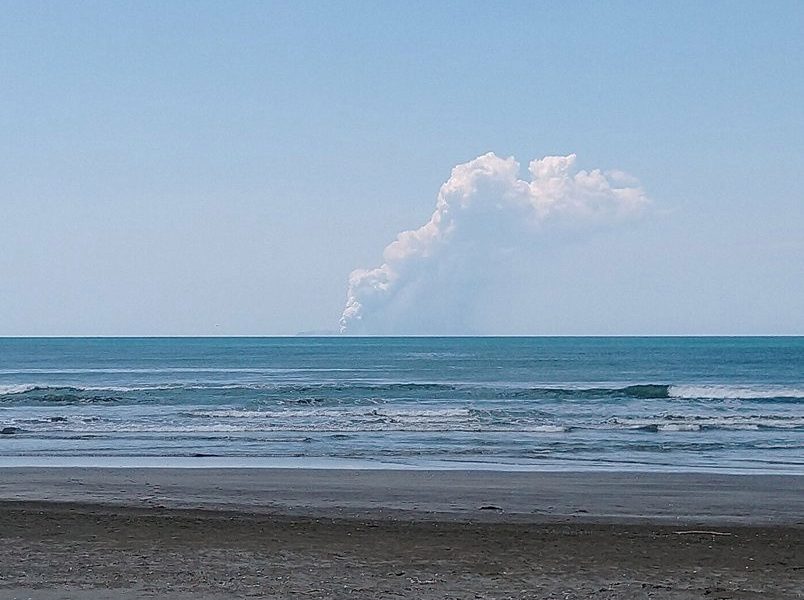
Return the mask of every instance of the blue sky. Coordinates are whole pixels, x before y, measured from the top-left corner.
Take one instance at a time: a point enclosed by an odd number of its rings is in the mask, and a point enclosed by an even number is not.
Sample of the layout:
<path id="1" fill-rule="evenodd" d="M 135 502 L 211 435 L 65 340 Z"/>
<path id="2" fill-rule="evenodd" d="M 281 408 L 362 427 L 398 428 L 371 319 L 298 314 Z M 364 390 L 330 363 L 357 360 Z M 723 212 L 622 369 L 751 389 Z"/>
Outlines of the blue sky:
<path id="1" fill-rule="evenodd" d="M 520 160 L 575 153 L 582 168 L 620 169 L 636 177 L 656 208 L 645 220 L 529 250 L 506 265 L 506 284 L 482 290 L 472 332 L 511 334 L 804 334 L 804 107 L 804 6 L 800 2 L 416 3 L 7 2 L 0 33 L 0 335 L 179 334 L 291 334 L 303 329 L 335 329 L 345 302 L 350 271 L 380 265 L 383 249 L 402 230 L 417 228 L 430 218 L 439 188 L 455 165 L 490 151 Z"/>

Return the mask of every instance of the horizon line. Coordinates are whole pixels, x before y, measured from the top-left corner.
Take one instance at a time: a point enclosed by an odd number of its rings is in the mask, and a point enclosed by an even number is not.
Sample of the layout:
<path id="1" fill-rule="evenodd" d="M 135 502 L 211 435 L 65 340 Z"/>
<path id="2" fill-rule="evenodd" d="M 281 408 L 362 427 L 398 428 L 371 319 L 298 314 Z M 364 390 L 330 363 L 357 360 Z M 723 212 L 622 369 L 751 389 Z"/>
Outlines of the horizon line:
<path id="1" fill-rule="evenodd" d="M 15 339 L 281 339 L 288 338 L 329 339 L 334 338 L 357 339 L 420 339 L 435 338 L 443 339 L 480 338 L 761 338 L 784 337 L 804 337 L 804 333 L 714 333 L 692 334 L 688 333 L 678 334 L 365 334 L 361 335 L 349 334 L 310 334 L 299 333 L 295 334 L 86 334 L 0 335 L 0 340 Z"/>

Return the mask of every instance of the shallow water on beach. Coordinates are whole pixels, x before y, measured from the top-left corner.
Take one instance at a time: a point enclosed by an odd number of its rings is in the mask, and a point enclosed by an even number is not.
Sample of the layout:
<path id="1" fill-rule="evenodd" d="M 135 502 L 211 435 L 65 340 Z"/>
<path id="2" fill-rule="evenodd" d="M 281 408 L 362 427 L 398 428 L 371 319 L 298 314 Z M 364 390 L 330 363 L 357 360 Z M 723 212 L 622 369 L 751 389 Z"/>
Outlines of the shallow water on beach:
<path id="1" fill-rule="evenodd" d="M 414 468 L 589 469 L 804 473 L 804 338 L 394 338 L 138 338 L 0 339 L 0 431 L 0 464 L 194 464 L 319 466 L 333 464 Z"/>

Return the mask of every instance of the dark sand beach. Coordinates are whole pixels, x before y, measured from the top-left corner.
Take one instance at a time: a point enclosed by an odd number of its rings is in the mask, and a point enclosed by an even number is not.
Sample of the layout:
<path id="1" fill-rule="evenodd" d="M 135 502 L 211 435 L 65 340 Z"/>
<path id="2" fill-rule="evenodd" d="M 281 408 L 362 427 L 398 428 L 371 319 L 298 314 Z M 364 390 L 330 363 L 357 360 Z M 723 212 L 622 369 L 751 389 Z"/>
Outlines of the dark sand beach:
<path id="1" fill-rule="evenodd" d="M 801 477 L 614 473 L 541 473 L 295 470 L 285 469 L 38 469 L 7 468 L 0 470 L 0 598 L 219 598 L 242 597 L 295 598 L 650 598 L 787 599 L 804 597 L 804 495 Z"/>

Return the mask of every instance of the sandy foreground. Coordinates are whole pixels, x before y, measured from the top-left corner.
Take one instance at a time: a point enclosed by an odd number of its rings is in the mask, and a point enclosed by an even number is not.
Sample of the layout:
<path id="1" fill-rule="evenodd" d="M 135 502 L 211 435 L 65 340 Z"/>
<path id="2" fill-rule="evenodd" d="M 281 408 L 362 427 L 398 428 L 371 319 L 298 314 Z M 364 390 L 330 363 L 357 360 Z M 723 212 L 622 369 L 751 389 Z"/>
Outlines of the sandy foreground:
<path id="1" fill-rule="evenodd" d="M 13 598 L 295 598 L 526 598 L 804 599 L 804 477 L 676 474 L 536 473 L 274 469 L 158 469 L 4 468 L 0 470 L 0 599 Z"/>

